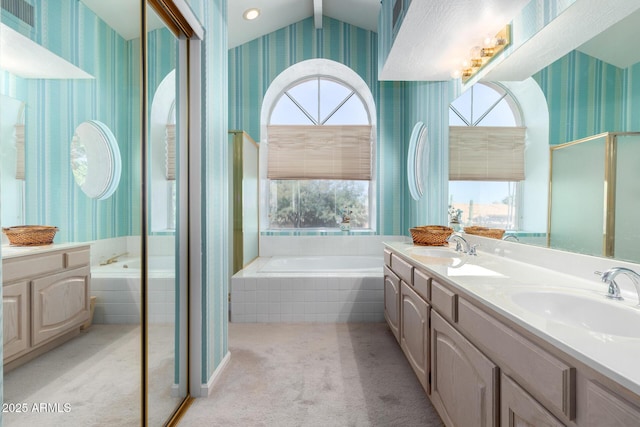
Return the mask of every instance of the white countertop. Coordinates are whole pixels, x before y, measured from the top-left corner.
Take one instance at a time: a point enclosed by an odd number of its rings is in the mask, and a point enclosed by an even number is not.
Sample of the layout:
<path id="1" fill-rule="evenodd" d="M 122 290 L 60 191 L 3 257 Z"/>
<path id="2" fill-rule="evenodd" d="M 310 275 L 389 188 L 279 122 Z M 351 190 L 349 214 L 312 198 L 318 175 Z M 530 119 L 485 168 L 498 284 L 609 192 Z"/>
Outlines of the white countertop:
<path id="1" fill-rule="evenodd" d="M 385 246 L 428 271 L 436 279 L 440 279 L 456 286 L 480 302 L 585 364 L 640 395 L 640 338 L 609 334 L 595 331 L 588 326 L 578 327 L 541 314 L 534 313 L 516 302 L 513 296 L 519 292 L 555 292 L 583 297 L 596 303 L 612 304 L 614 309 L 626 311 L 625 315 L 633 321 L 637 317 L 637 325 L 620 325 L 621 330 L 631 328 L 640 332 L 640 308 L 637 295 L 633 287 L 628 286 L 621 275 L 616 279 L 623 291 L 624 301 L 608 300 L 605 296 L 608 287 L 592 272 L 597 269 L 604 271 L 601 266 L 596 265 L 584 277 L 594 276 L 591 280 L 551 269 L 493 254 L 488 246 L 489 252 L 478 251 L 478 256 L 461 255 L 461 261 L 450 262 L 442 259 L 419 256 L 414 248 L 422 248 L 410 242 L 385 242 Z M 557 261 L 561 264 L 582 257 L 573 253 L 565 255 L 554 252 L 555 257 L 568 257 Z M 625 264 L 612 260 L 603 260 L 612 266 Z M 506 241 L 495 244 L 518 250 L 518 246 L 506 246 Z M 593 313 L 593 321 L 597 322 L 598 313 Z"/>
<path id="2" fill-rule="evenodd" d="M 1 245 L 0 251 L 2 259 L 14 258 L 16 257 L 35 254 L 67 249 L 83 246 L 89 246 L 90 242 L 79 243 L 75 242 L 71 243 L 51 244 L 39 246 L 21 246 Z"/>

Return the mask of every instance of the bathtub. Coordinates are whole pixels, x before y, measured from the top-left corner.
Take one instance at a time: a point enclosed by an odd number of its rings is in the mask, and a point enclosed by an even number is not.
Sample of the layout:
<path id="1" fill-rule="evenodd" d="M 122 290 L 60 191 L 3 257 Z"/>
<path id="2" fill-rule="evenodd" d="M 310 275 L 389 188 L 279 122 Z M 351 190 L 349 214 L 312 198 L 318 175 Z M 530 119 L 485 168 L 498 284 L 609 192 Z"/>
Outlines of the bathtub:
<path id="1" fill-rule="evenodd" d="M 139 257 L 121 257 L 117 262 L 103 266 L 95 265 L 91 267 L 91 295 L 97 296 L 93 322 L 99 324 L 136 324 L 140 322 L 141 282 L 141 261 Z M 148 283 L 147 291 L 148 299 L 148 318 L 150 323 L 173 323 L 175 319 L 175 274 L 174 267 L 175 259 L 170 256 L 155 256 L 148 259 Z"/>
<path id="2" fill-rule="evenodd" d="M 272 257 L 260 257 L 232 277 L 230 289 L 231 296 L 230 307 L 231 321 L 240 323 L 261 322 L 384 322 L 383 258 L 379 256 L 274 256 Z"/>

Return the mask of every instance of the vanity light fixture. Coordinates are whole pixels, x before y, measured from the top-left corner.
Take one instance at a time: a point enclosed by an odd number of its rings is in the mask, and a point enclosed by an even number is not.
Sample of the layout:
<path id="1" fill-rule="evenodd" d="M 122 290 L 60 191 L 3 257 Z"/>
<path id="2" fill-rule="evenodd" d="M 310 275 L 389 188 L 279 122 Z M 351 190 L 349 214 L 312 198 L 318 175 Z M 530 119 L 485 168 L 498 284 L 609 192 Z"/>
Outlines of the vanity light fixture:
<path id="1" fill-rule="evenodd" d="M 260 15 L 260 9 L 256 8 L 251 8 L 244 11 L 243 16 L 244 19 L 249 21 L 257 19 Z"/>
<path id="2" fill-rule="evenodd" d="M 455 70 L 451 73 L 453 78 L 461 78 L 464 84 L 470 79 L 496 56 L 506 48 L 510 43 L 510 25 L 508 25 L 499 32 L 494 37 L 488 36 L 483 40 L 483 46 L 476 46 L 471 49 L 469 59 L 464 61 L 460 70 Z"/>

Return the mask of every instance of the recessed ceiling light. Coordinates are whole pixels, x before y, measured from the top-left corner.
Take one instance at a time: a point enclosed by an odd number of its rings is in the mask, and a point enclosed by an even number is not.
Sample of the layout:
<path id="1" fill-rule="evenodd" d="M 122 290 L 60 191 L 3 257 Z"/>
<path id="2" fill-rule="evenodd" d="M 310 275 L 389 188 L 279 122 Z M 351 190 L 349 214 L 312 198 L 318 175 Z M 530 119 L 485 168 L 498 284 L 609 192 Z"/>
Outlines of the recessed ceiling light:
<path id="1" fill-rule="evenodd" d="M 256 8 L 251 8 L 246 10 L 243 14 L 244 19 L 247 20 L 253 20 L 258 18 L 260 14 L 260 9 Z"/>

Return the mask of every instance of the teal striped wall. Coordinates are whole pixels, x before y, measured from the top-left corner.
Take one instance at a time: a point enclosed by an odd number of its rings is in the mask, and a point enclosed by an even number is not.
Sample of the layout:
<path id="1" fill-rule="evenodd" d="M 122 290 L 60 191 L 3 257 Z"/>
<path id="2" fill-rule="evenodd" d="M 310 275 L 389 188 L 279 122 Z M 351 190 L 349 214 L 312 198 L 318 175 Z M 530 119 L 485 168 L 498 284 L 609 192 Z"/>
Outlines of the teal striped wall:
<path id="1" fill-rule="evenodd" d="M 640 131 L 640 62 L 629 67 L 625 71 L 623 93 L 625 101 L 624 104 L 622 124 L 625 131 Z"/>
<path id="2" fill-rule="evenodd" d="M 624 130 L 623 121 L 625 72 L 621 69 L 578 51 L 573 51 L 533 76 L 545 95 L 549 109 L 549 143 L 553 145 L 567 142 L 603 132 Z"/>
<path id="3" fill-rule="evenodd" d="M 60 229 L 55 242 L 80 241 L 139 234 L 140 195 L 139 162 L 139 71 L 138 66 L 139 42 L 127 42 L 77 0 L 62 0 L 51 2 L 44 0 L 34 0 L 36 20 L 34 29 L 27 29 L 6 12 L 2 12 L 3 22 L 94 76 L 93 80 L 63 80 L 21 79 L 4 72 L 0 75 L 0 87 L 4 93 L 26 101 L 26 223 L 57 225 Z M 118 189 L 112 197 L 103 201 L 89 200 L 76 185 L 70 172 L 69 147 L 75 128 L 82 122 L 91 119 L 102 121 L 111 129 L 118 141 L 123 162 L 122 175 Z"/>
<path id="4" fill-rule="evenodd" d="M 203 275 L 204 279 L 202 301 L 202 336 L 203 344 L 202 353 L 203 367 L 201 375 L 202 384 L 206 384 L 228 352 L 228 287 L 230 278 L 229 271 L 229 206 L 228 132 L 228 79 L 227 0 L 191 0 L 190 5 L 206 29 L 203 56 L 204 65 L 203 98 L 204 111 L 203 136 L 202 145 L 204 178 L 201 197 L 203 201 L 202 224 L 204 236 L 203 259 Z"/>
<path id="5" fill-rule="evenodd" d="M 404 213 L 406 228 L 422 225 L 433 224 L 447 225 L 448 195 L 448 175 L 449 103 L 456 98 L 458 86 L 454 81 L 449 82 L 408 82 L 405 96 L 407 107 L 407 113 L 404 122 L 405 136 L 403 140 L 403 154 L 408 152 L 409 138 L 410 134 L 416 122 L 421 121 L 427 126 L 429 145 L 429 162 L 425 194 L 418 202 L 410 196 L 406 179 L 402 186 L 406 201 Z M 403 172 L 401 176 L 406 176 L 406 153 L 402 161 Z M 403 234 L 407 234 L 409 230 L 402 230 Z"/>

